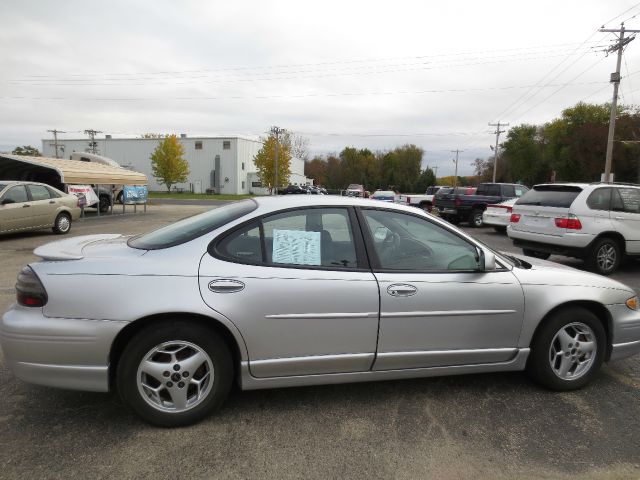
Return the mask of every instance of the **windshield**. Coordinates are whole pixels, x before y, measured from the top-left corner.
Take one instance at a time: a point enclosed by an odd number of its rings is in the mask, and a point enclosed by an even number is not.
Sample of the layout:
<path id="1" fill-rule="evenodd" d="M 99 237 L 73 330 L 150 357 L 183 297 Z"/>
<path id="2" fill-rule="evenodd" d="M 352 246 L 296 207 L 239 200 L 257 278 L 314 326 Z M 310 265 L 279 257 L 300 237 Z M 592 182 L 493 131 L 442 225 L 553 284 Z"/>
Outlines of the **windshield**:
<path id="1" fill-rule="evenodd" d="M 2 191 L 8 184 L 6 183 L 0 183 L 0 191 Z"/>
<path id="2" fill-rule="evenodd" d="M 199 237 L 249 213 L 257 208 L 257 202 L 248 199 L 226 205 L 179 221 L 148 233 L 133 237 L 127 242 L 130 247 L 139 249 L 150 250 L 166 248 L 184 243 Z"/>

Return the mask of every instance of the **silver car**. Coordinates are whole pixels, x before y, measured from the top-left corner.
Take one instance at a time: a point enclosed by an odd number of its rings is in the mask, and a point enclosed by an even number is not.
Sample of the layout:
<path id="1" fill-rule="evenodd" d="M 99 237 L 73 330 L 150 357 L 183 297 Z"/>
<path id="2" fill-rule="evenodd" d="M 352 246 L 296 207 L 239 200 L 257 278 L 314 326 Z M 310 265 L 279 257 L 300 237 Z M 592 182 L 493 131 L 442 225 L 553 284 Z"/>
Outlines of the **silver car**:
<path id="1" fill-rule="evenodd" d="M 65 234 L 70 232 L 72 221 L 80 217 L 80 199 L 74 195 L 65 193 L 50 186 L 41 183 L 13 181 L 0 181 L 0 233 L 12 233 L 31 230 L 52 229 L 54 233 Z"/>
<path id="2" fill-rule="evenodd" d="M 44 260 L 25 267 L 17 278 L 17 301 L 2 318 L 0 338 L 6 364 L 19 378 L 42 385 L 103 392 L 114 389 L 137 414 L 154 425 L 175 426 L 193 423 L 221 405 L 235 380 L 242 389 L 254 389 L 503 371 L 526 370 L 541 384 L 556 391 L 580 388 L 592 379 L 602 363 L 640 352 L 640 312 L 635 291 L 611 279 L 546 262 L 497 253 L 451 225 L 417 209 L 354 198 L 293 196 L 244 200 L 197 215 L 140 236 L 98 235 L 78 237 L 44 245 L 34 252 Z"/>

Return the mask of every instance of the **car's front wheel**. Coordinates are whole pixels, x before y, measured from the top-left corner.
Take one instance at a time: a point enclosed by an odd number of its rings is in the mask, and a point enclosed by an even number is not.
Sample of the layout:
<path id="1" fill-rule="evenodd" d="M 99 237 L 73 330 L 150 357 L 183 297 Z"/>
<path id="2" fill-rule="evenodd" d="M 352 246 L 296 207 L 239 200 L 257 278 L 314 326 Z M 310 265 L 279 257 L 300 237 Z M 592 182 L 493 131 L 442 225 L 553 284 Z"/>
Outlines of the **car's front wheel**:
<path id="1" fill-rule="evenodd" d="M 589 383 L 603 362 L 606 349 L 606 335 L 602 324 L 594 314 L 581 307 L 570 307 L 555 313 L 541 328 L 537 333 L 532 344 L 532 349 L 527 367 L 529 374 L 539 383 L 548 388 L 561 391 L 578 389 Z"/>
<path id="2" fill-rule="evenodd" d="M 65 234 L 69 232 L 71 228 L 71 216 L 67 213 L 59 213 L 54 221 L 54 225 L 52 229 L 54 233 L 59 234 Z"/>
<path id="3" fill-rule="evenodd" d="M 129 342 L 119 361 L 116 376 L 118 390 L 123 400 L 132 410 L 149 423 L 164 427 L 184 426 L 197 422 L 214 410 L 220 407 L 227 396 L 231 386 L 233 375 L 233 366 L 230 351 L 223 339 L 214 331 L 198 324 L 176 320 L 151 325 L 137 333 Z"/>
<path id="4" fill-rule="evenodd" d="M 621 261 L 622 253 L 618 242 L 610 238 L 603 238 L 595 242 L 592 248 L 588 259 L 591 269 L 602 275 L 609 275 L 615 271 L 616 271 Z"/>

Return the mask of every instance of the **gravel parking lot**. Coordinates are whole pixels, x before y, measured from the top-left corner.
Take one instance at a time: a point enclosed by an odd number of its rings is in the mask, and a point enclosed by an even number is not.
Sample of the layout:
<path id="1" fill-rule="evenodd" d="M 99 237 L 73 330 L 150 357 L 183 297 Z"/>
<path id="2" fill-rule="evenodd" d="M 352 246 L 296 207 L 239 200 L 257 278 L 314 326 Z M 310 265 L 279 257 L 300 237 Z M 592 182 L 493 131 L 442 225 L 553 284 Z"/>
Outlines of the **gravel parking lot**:
<path id="1" fill-rule="evenodd" d="M 0 362 L 0 478 L 345 478 L 584 478 L 640 478 L 640 357 L 636 357 L 605 366 L 591 386 L 577 392 L 557 393 L 542 390 L 521 373 L 467 376 L 246 392 L 234 391 L 221 411 L 195 426 L 171 431 L 149 427 L 127 411 L 116 395 L 75 392 L 39 387 L 20 382 Z M 101 233 L 139 233 L 208 208 L 202 205 L 152 205 L 146 213 L 87 219 L 74 224 L 70 235 Z M 31 250 L 39 245 L 60 238 L 46 232 L 0 237 L 0 311 L 4 311 L 14 300 L 13 284 L 20 267 L 36 259 Z M 505 235 L 487 228 L 468 231 L 496 249 L 516 251 Z M 614 277 L 640 291 L 640 262 L 630 260 Z M 583 269 L 582 262 L 561 257 L 550 258 Z"/>

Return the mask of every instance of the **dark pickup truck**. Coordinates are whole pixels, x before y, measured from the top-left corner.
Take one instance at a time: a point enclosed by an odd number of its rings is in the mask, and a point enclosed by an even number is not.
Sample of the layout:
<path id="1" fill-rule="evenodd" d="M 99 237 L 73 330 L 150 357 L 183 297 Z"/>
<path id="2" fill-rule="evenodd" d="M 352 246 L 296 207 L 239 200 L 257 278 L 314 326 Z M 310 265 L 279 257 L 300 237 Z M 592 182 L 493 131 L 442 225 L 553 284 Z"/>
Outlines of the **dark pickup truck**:
<path id="1" fill-rule="evenodd" d="M 471 195 L 460 194 L 455 192 L 438 192 L 435 197 L 435 205 L 441 218 L 456 224 L 462 221 L 467 221 L 471 225 L 475 227 L 480 227 L 484 224 L 482 215 L 488 204 L 496 204 L 508 199 L 522 196 L 529 189 L 523 185 L 506 183 L 484 183 L 479 185 L 475 193 Z"/>

